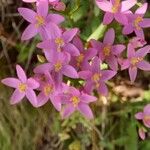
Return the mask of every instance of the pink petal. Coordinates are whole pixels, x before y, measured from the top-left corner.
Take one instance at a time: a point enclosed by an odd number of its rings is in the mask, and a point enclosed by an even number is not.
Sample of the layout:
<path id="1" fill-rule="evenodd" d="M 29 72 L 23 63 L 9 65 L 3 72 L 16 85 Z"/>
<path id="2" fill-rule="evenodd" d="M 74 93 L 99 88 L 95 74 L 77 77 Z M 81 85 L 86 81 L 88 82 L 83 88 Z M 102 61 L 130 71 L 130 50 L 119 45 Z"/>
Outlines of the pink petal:
<path id="1" fill-rule="evenodd" d="M 87 104 L 81 103 L 78 105 L 78 109 L 82 115 L 83 115 L 89 119 L 92 119 L 93 118 L 93 114 L 91 109 Z"/>
<path id="2" fill-rule="evenodd" d="M 150 19 L 148 18 L 143 18 L 143 20 L 140 24 L 141 27 L 144 28 L 150 27 Z"/>
<path id="3" fill-rule="evenodd" d="M 124 0 L 126 1 L 122 1 L 121 5 L 122 7 L 121 8 L 121 12 L 127 11 L 128 10 L 134 6 L 137 2 L 137 0 Z"/>
<path id="4" fill-rule="evenodd" d="M 73 39 L 73 45 L 75 45 L 79 50 L 81 53 L 84 49 L 84 48 L 83 44 L 81 40 L 78 36 L 75 36 Z"/>
<path id="5" fill-rule="evenodd" d="M 62 2 L 57 2 L 57 3 L 54 7 L 55 10 L 60 11 L 64 11 L 66 7 L 64 3 Z"/>
<path id="6" fill-rule="evenodd" d="M 144 33 L 142 29 L 138 30 L 134 29 L 136 30 L 134 30 L 137 36 L 138 37 L 144 39 L 145 39 Z"/>
<path id="7" fill-rule="evenodd" d="M 47 16 L 48 12 L 48 0 L 43 0 L 38 2 L 40 3 L 37 5 L 37 11 L 38 15 L 45 17 Z"/>
<path id="8" fill-rule="evenodd" d="M 109 12 L 106 12 L 103 19 L 103 24 L 106 25 L 110 24 L 113 20 L 114 18 L 114 14 Z"/>
<path id="9" fill-rule="evenodd" d="M 87 52 L 85 54 L 85 58 L 90 59 L 91 59 L 95 56 L 97 55 L 97 49 L 93 48 L 91 48 L 87 49 Z"/>
<path id="10" fill-rule="evenodd" d="M 94 86 L 93 88 L 93 84 L 92 81 L 87 81 L 84 87 L 84 91 L 89 94 L 91 94 L 91 91 L 92 93 Z"/>
<path id="11" fill-rule="evenodd" d="M 61 101 L 59 96 L 52 95 L 54 96 L 50 95 L 50 99 L 53 105 L 56 109 L 58 111 L 62 110 L 61 109 Z"/>
<path id="12" fill-rule="evenodd" d="M 37 107 L 37 100 L 36 95 L 34 91 L 32 89 L 28 88 L 26 91 L 26 96 L 27 98 L 34 107 Z"/>
<path id="13" fill-rule="evenodd" d="M 62 72 L 63 70 L 63 74 L 71 78 L 78 78 L 79 77 L 77 72 L 72 66 L 68 65 L 67 65 L 65 67 L 64 65 Z"/>
<path id="14" fill-rule="evenodd" d="M 94 96 L 88 95 L 89 94 L 82 93 L 80 97 L 81 101 L 84 103 L 90 103 L 96 101 L 98 99 Z"/>
<path id="15" fill-rule="evenodd" d="M 44 105 L 48 102 L 49 98 L 48 96 L 45 96 L 43 92 L 39 92 L 41 93 L 37 96 L 37 107 L 40 107 Z"/>
<path id="16" fill-rule="evenodd" d="M 130 61 L 128 60 L 123 60 L 120 62 L 121 68 L 121 70 L 125 70 L 125 69 L 129 68 L 130 64 Z"/>
<path id="17" fill-rule="evenodd" d="M 18 10 L 21 16 L 26 20 L 31 23 L 33 23 L 37 20 L 35 19 L 37 14 L 32 10 L 27 8 L 18 8 Z"/>
<path id="18" fill-rule="evenodd" d="M 69 104 L 65 106 L 64 109 L 61 114 L 63 119 L 68 117 L 75 111 L 75 107 L 71 104 Z"/>
<path id="19" fill-rule="evenodd" d="M 22 35 L 21 40 L 28 40 L 35 36 L 38 32 L 38 28 L 34 25 L 36 24 L 32 24 L 28 25 L 26 29 L 24 31 Z"/>
<path id="20" fill-rule="evenodd" d="M 85 79 L 83 80 L 90 78 L 92 74 L 91 72 L 87 70 L 88 71 L 81 71 L 78 73 L 80 78 Z"/>
<path id="21" fill-rule="evenodd" d="M 101 82 L 99 88 L 97 89 L 100 94 L 104 96 L 107 96 L 108 94 L 108 89 L 105 83 L 103 82 Z"/>
<path id="22" fill-rule="evenodd" d="M 16 69 L 18 78 L 24 83 L 28 80 L 27 79 L 26 75 L 24 71 L 21 67 L 20 65 L 16 65 Z"/>
<path id="23" fill-rule="evenodd" d="M 116 71 L 106 70 L 102 70 L 101 73 L 102 74 L 101 81 L 105 81 L 109 80 L 115 76 L 117 72 Z"/>
<path id="24" fill-rule="evenodd" d="M 25 2 L 29 3 L 36 2 L 38 0 L 22 0 Z"/>
<path id="25" fill-rule="evenodd" d="M 135 81 L 137 74 L 137 68 L 135 67 L 130 67 L 129 69 L 129 73 L 130 79 L 132 83 Z"/>
<path id="26" fill-rule="evenodd" d="M 46 49 L 46 51 L 52 50 L 56 50 L 57 48 L 55 42 L 54 44 L 54 40 L 45 40 L 45 41 L 38 43 L 37 47 L 42 49 Z"/>
<path id="27" fill-rule="evenodd" d="M 96 40 L 92 39 L 91 41 L 90 39 L 90 43 L 93 48 L 98 49 L 96 50 L 102 49 L 103 43 L 100 42 Z"/>
<path id="28" fill-rule="evenodd" d="M 112 52 L 114 55 L 118 55 L 122 53 L 125 49 L 126 48 L 125 45 L 119 44 L 115 45 L 112 47 Z"/>
<path id="29" fill-rule="evenodd" d="M 135 51 L 134 47 L 130 44 L 128 44 L 127 51 L 127 57 L 130 58 L 134 57 L 135 55 Z"/>
<path id="30" fill-rule="evenodd" d="M 135 14 L 144 15 L 146 13 L 148 5 L 148 3 L 145 3 L 135 11 Z"/>
<path id="31" fill-rule="evenodd" d="M 63 49 L 67 52 L 71 54 L 69 55 L 75 56 L 79 56 L 80 54 L 79 50 L 78 50 L 73 44 L 69 43 L 65 45 Z"/>
<path id="32" fill-rule="evenodd" d="M 97 56 L 93 59 L 92 63 L 91 68 L 90 68 L 92 72 L 93 72 L 96 73 L 94 72 L 99 73 L 100 71 L 100 63 L 101 63 L 99 58 Z"/>
<path id="33" fill-rule="evenodd" d="M 122 33 L 126 35 L 127 35 L 133 32 L 134 30 L 133 31 L 133 26 L 130 24 L 126 25 L 123 27 L 123 29 Z"/>
<path id="34" fill-rule="evenodd" d="M 117 21 L 121 24 L 124 25 L 128 24 L 128 20 L 126 15 L 121 13 L 116 13 L 114 16 Z"/>
<path id="35" fill-rule="evenodd" d="M 104 44 L 108 44 L 112 45 L 114 42 L 115 36 L 115 32 L 113 28 L 110 29 L 105 33 L 104 40 L 103 39 Z"/>
<path id="36" fill-rule="evenodd" d="M 52 65 L 50 63 L 46 63 L 38 66 L 34 69 L 34 73 L 38 73 L 42 74 L 46 72 L 51 70 L 52 69 Z"/>
<path id="37" fill-rule="evenodd" d="M 61 23 L 64 21 L 64 17 L 58 14 L 49 14 L 47 18 L 48 22 L 52 22 L 56 24 L 60 24 Z"/>
<path id="38" fill-rule="evenodd" d="M 10 103 L 13 105 L 19 103 L 24 97 L 25 96 L 25 92 L 20 92 L 17 88 L 12 95 L 11 98 Z"/>
<path id="39" fill-rule="evenodd" d="M 143 112 L 139 112 L 135 114 L 135 118 L 139 120 L 142 120 L 143 118 Z"/>
<path id="40" fill-rule="evenodd" d="M 118 62 L 116 57 L 112 55 L 110 57 L 106 58 L 106 61 L 111 69 L 115 71 L 119 70 L 118 69 Z"/>
<path id="41" fill-rule="evenodd" d="M 19 87 L 17 86 L 21 83 L 20 82 L 18 79 L 14 78 L 6 78 L 0 81 L 2 82 L 2 83 L 10 87 L 17 88 Z"/>
<path id="42" fill-rule="evenodd" d="M 138 132 L 139 136 L 142 140 L 145 140 L 146 134 L 145 136 L 145 132 L 143 128 L 139 128 Z"/>
<path id="43" fill-rule="evenodd" d="M 106 12 L 112 12 L 112 4 L 108 1 L 104 0 L 106 1 L 100 1 L 96 0 L 96 3 L 99 8 Z"/>
<path id="44" fill-rule="evenodd" d="M 64 32 L 62 38 L 63 36 L 64 41 L 67 43 L 71 41 L 77 33 L 78 31 L 78 29 L 76 28 L 72 29 L 71 29 Z"/>
<path id="45" fill-rule="evenodd" d="M 147 104 L 144 108 L 143 113 L 149 115 L 150 113 L 150 104 Z"/>
<path id="46" fill-rule="evenodd" d="M 27 84 L 29 88 L 33 89 L 37 89 L 39 87 L 39 83 L 35 80 L 33 78 L 29 78 L 27 81 Z"/>
<path id="47" fill-rule="evenodd" d="M 139 57 L 144 57 L 149 53 L 150 49 L 150 45 L 146 45 L 148 46 L 144 46 L 144 47 L 139 49 L 139 50 L 136 51 L 136 56 Z"/>
<path id="48" fill-rule="evenodd" d="M 137 65 L 138 68 L 145 71 L 150 71 L 150 63 L 146 62 L 148 61 L 142 60 L 144 61 L 139 62 Z"/>

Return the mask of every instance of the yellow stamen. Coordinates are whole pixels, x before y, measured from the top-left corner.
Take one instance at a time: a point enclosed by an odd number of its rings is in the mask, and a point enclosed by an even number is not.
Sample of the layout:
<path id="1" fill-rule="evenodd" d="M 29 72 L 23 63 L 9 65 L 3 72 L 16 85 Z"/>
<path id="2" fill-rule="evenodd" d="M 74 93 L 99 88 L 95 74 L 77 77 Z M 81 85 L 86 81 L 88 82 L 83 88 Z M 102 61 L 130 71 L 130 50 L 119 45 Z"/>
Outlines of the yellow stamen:
<path id="1" fill-rule="evenodd" d="M 63 39 L 58 37 L 58 38 L 55 39 L 55 43 L 56 43 L 58 47 L 57 50 L 59 52 L 61 52 L 61 48 L 64 44 L 64 40 Z"/>
<path id="2" fill-rule="evenodd" d="M 111 46 L 110 45 L 106 45 L 103 49 L 103 52 L 104 56 L 109 56 L 111 52 Z"/>
<path id="3" fill-rule="evenodd" d="M 132 58 L 130 62 L 131 62 L 132 66 L 134 66 L 138 63 L 144 59 L 140 57 L 135 57 L 133 58 Z"/>
<path id="4" fill-rule="evenodd" d="M 143 21 L 143 18 L 140 16 L 138 16 L 134 21 L 134 26 L 137 30 L 141 30 L 141 26 L 140 28 L 139 23 Z"/>
<path id="5" fill-rule="evenodd" d="M 95 83 L 96 88 L 98 88 L 100 86 L 99 81 L 102 75 L 98 73 L 95 73 L 92 77 L 92 79 Z"/>
<path id="6" fill-rule="evenodd" d="M 77 65 L 79 68 L 82 62 L 83 62 L 84 56 L 83 54 L 79 54 L 81 55 L 77 56 L 76 61 L 77 61 Z"/>
<path id="7" fill-rule="evenodd" d="M 20 92 L 25 92 L 27 88 L 27 85 L 23 83 L 20 83 L 18 88 Z"/>
<path id="8" fill-rule="evenodd" d="M 77 96 L 73 96 L 71 99 L 71 101 L 74 107 L 77 107 L 79 102 L 80 102 L 80 100 Z"/>
<path id="9" fill-rule="evenodd" d="M 44 85 L 44 94 L 47 96 L 52 93 L 53 89 L 53 86 L 49 84 L 48 83 L 45 87 Z"/>
<path id="10" fill-rule="evenodd" d="M 43 17 L 38 15 L 36 17 L 37 24 L 36 22 L 36 27 L 40 27 L 40 26 L 44 25 L 45 21 Z"/>
<path id="11" fill-rule="evenodd" d="M 55 72 L 59 72 L 60 71 L 62 67 L 62 63 L 59 61 L 54 65 L 55 71 Z"/>
<path id="12" fill-rule="evenodd" d="M 112 8 L 113 13 L 119 12 L 118 11 L 118 10 L 120 6 L 120 0 L 115 0 L 114 4 Z"/>

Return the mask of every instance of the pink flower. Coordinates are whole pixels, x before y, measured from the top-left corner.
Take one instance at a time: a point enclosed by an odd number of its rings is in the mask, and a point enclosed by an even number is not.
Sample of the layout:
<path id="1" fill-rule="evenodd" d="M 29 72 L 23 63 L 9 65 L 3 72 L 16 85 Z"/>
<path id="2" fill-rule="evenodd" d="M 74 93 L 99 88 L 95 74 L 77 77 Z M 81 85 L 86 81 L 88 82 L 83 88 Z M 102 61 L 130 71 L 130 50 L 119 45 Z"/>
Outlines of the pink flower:
<path id="1" fill-rule="evenodd" d="M 59 28 L 57 25 L 61 23 L 64 19 L 65 18 L 60 15 L 56 14 L 49 14 L 48 16 L 48 2 L 44 0 L 39 2 L 39 5 L 37 5 L 37 12 L 34 12 L 33 10 L 26 8 L 18 8 L 18 10 L 21 16 L 30 23 L 23 33 L 21 39 L 23 40 L 27 40 L 33 37 L 38 33 L 39 33 L 42 38 L 45 39 L 49 38 L 53 38 L 57 32 L 59 32 L 60 29 Z"/>
<path id="2" fill-rule="evenodd" d="M 1 82 L 4 84 L 13 88 L 15 88 L 15 90 L 11 98 L 11 99 L 10 103 L 13 104 L 19 103 L 26 95 L 27 98 L 34 107 L 37 107 L 37 101 L 35 92 L 33 90 L 38 88 L 39 87 L 39 83 L 32 78 L 27 79 L 26 75 L 22 68 L 18 65 L 16 65 L 16 67 L 17 75 L 19 79 L 15 78 L 7 78 L 2 80 Z"/>
<path id="3" fill-rule="evenodd" d="M 105 82 L 110 79 L 116 75 L 116 72 L 115 71 L 107 70 L 100 70 L 100 61 L 98 57 L 95 57 L 93 61 L 92 60 L 92 65 L 90 66 L 88 70 L 82 71 L 79 72 L 79 77 L 85 80 L 86 80 L 85 89 L 85 90 L 87 93 L 91 93 L 93 89 L 96 89 L 98 92 L 99 93 L 105 96 L 108 94 L 108 90 L 106 85 Z"/>
<path id="4" fill-rule="evenodd" d="M 143 28 L 145 28 L 150 27 L 150 19 L 148 18 L 143 18 L 145 13 L 146 13 L 146 12 L 148 5 L 146 2 L 145 4 L 144 4 L 139 8 L 136 10 L 135 14 L 128 14 L 128 18 L 129 20 L 128 24 L 124 26 L 123 30 L 123 34 L 129 34 L 133 32 L 134 31 L 138 37 L 142 38 L 143 40 L 144 38 L 144 33 L 142 29 Z"/>
<path id="5" fill-rule="evenodd" d="M 101 62 L 106 61 L 106 62 L 109 66 L 111 69 L 116 71 L 118 68 L 118 57 L 121 53 L 126 48 L 123 44 L 119 44 L 113 45 L 114 43 L 115 38 L 115 34 L 114 29 L 110 28 L 112 29 L 109 29 L 106 33 L 104 37 L 103 43 L 100 42 L 95 40 L 91 40 L 91 43 L 92 47 L 98 50 L 99 58 L 103 61 Z"/>
<path id="6" fill-rule="evenodd" d="M 142 120 L 145 126 L 149 128 L 150 128 L 150 104 L 147 104 L 144 108 L 142 112 L 139 112 L 135 114 L 135 118 L 139 120 Z"/>
<path id="7" fill-rule="evenodd" d="M 136 37 L 132 38 L 129 42 L 133 47 L 134 48 L 138 48 L 142 47 L 148 43 L 145 41 L 145 40 L 138 37 Z"/>
<path id="8" fill-rule="evenodd" d="M 145 140 L 146 134 L 145 136 L 146 132 L 145 128 L 141 127 L 140 127 L 138 131 L 139 137 L 143 140 Z"/>
<path id="9" fill-rule="evenodd" d="M 87 61 L 91 60 L 95 55 L 96 57 L 97 51 L 97 49 L 93 48 L 91 48 L 85 49 L 82 42 L 79 37 L 75 37 L 73 40 L 73 44 L 77 47 L 80 52 L 80 55 L 76 56 L 73 56 L 70 63 L 77 69 L 79 69 L 83 70 L 88 69 L 89 65 L 89 62 Z"/>
<path id="10" fill-rule="evenodd" d="M 61 52 L 67 52 L 71 55 L 73 56 L 77 56 L 79 55 L 79 51 L 71 42 L 75 35 L 77 34 L 78 30 L 79 29 L 71 29 L 67 31 L 66 31 L 63 33 L 62 34 L 60 30 L 59 34 L 54 39 L 46 40 L 38 44 L 37 47 L 42 49 L 44 50 L 45 58 L 46 56 L 47 60 L 50 60 L 53 55 L 53 53 L 58 52 L 58 53 Z"/>
<path id="11" fill-rule="evenodd" d="M 111 1 L 103 0 L 96 0 L 96 4 L 97 4 L 99 8 L 106 12 L 104 17 L 103 22 L 105 24 L 110 24 L 113 20 L 115 17 L 115 20 L 122 24 L 127 24 L 128 22 L 127 16 L 126 16 L 130 8 L 131 8 L 135 5 L 137 1 L 135 0 L 125 0 L 121 2 L 120 0 L 109 0 Z"/>
<path id="12" fill-rule="evenodd" d="M 45 72 L 45 75 L 43 77 L 47 80 L 43 81 L 42 82 L 42 83 L 40 87 L 40 91 L 41 91 L 38 96 L 37 99 L 38 102 L 37 107 L 41 107 L 42 106 L 46 103 L 47 103 L 49 99 L 50 99 L 50 100 L 55 108 L 59 111 L 61 110 L 61 101 L 59 97 L 57 97 L 58 94 L 60 90 L 57 87 L 56 89 L 55 83 L 51 76 L 49 72 Z"/>
<path id="13" fill-rule="evenodd" d="M 131 82 L 134 82 L 136 78 L 137 74 L 137 68 L 141 69 L 142 70 L 149 71 L 150 69 L 150 65 L 146 60 L 145 62 L 144 58 L 147 54 L 148 52 L 149 54 L 150 47 L 149 45 L 139 49 L 140 50 L 135 51 L 135 50 L 131 44 L 128 44 L 128 48 L 127 55 L 128 58 L 122 62 L 121 67 L 122 70 L 129 68 L 129 74 Z"/>
<path id="14" fill-rule="evenodd" d="M 83 92 L 81 92 L 75 88 L 73 87 L 63 87 L 66 88 L 66 92 L 61 95 L 62 102 L 65 104 L 64 108 L 61 114 L 63 118 L 66 118 L 70 116 L 73 112 L 77 110 L 78 111 L 86 117 L 90 119 L 91 119 L 93 118 L 93 114 L 91 109 L 90 108 L 88 104 L 97 100 L 96 97 L 89 95 Z"/>

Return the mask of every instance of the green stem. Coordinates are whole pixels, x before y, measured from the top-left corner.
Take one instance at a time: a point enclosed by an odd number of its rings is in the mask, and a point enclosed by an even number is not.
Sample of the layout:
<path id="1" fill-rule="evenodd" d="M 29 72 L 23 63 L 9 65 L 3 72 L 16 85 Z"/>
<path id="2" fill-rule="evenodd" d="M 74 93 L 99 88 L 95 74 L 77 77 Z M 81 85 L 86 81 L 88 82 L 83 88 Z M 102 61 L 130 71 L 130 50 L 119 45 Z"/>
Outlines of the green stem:
<path id="1" fill-rule="evenodd" d="M 101 23 L 97 28 L 89 37 L 87 40 L 87 42 L 91 40 L 92 39 L 98 40 L 98 39 L 102 37 L 107 27 L 108 26 L 104 25 Z"/>

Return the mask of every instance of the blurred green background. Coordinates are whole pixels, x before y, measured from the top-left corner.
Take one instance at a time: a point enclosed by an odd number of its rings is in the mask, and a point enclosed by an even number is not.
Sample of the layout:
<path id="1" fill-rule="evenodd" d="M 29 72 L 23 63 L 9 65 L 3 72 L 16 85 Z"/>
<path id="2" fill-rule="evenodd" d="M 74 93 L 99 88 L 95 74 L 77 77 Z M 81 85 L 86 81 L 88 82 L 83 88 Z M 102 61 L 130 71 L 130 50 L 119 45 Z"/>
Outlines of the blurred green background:
<path id="1" fill-rule="evenodd" d="M 94 113 L 95 119 L 91 121 L 84 118 L 77 112 L 68 119 L 64 120 L 61 119 L 59 113 L 54 109 L 50 103 L 38 109 L 34 108 L 25 100 L 16 106 L 11 106 L 9 103 L 9 99 L 13 90 L 1 84 L 0 85 L 0 150 L 150 150 L 150 135 L 147 134 L 147 139 L 144 141 L 140 140 L 137 133 L 138 127 L 142 125 L 134 119 L 134 115 L 136 112 L 142 110 L 143 106 L 150 102 L 150 72 L 145 72 L 139 71 L 136 82 L 133 85 L 129 82 L 128 71 L 122 71 L 112 80 L 108 84 L 110 90 L 109 97 L 106 99 L 102 97 L 96 103 L 91 105 Z M 27 24 L 19 15 L 16 9 L 21 6 L 32 7 L 31 5 L 22 3 L 20 0 L 1 0 L 0 3 L 0 42 L 0 79 L 10 76 L 15 76 L 15 65 L 18 63 L 25 68 L 28 75 L 32 75 L 32 70 L 36 65 L 38 60 L 37 58 L 37 54 L 42 54 L 40 50 L 36 48 L 36 45 L 39 41 L 39 37 L 26 42 L 21 42 L 20 37 Z M 77 27 L 81 30 L 81 37 L 84 43 L 102 22 L 103 15 L 104 13 L 98 9 L 94 3 L 94 0 L 64 0 L 67 7 L 65 11 L 60 13 L 65 16 L 66 20 L 63 24 L 63 26 L 68 28 Z M 121 33 L 122 27 L 115 22 L 114 22 L 104 30 L 100 36 L 100 41 L 103 37 L 103 33 L 110 27 L 114 27 L 116 34 L 116 43 L 122 43 L 127 44 L 129 39 L 134 35 L 124 36 Z M 146 29 L 145 34 L 147 42 L 150 43 L 150 29 Z M 146 13 L 146 17 L 150 17 L 150 11 Z M 136 5 L 133 9 L 134 11 L 137 7 Z M 149 55 L 146 59 L 150 60 Z"/>

